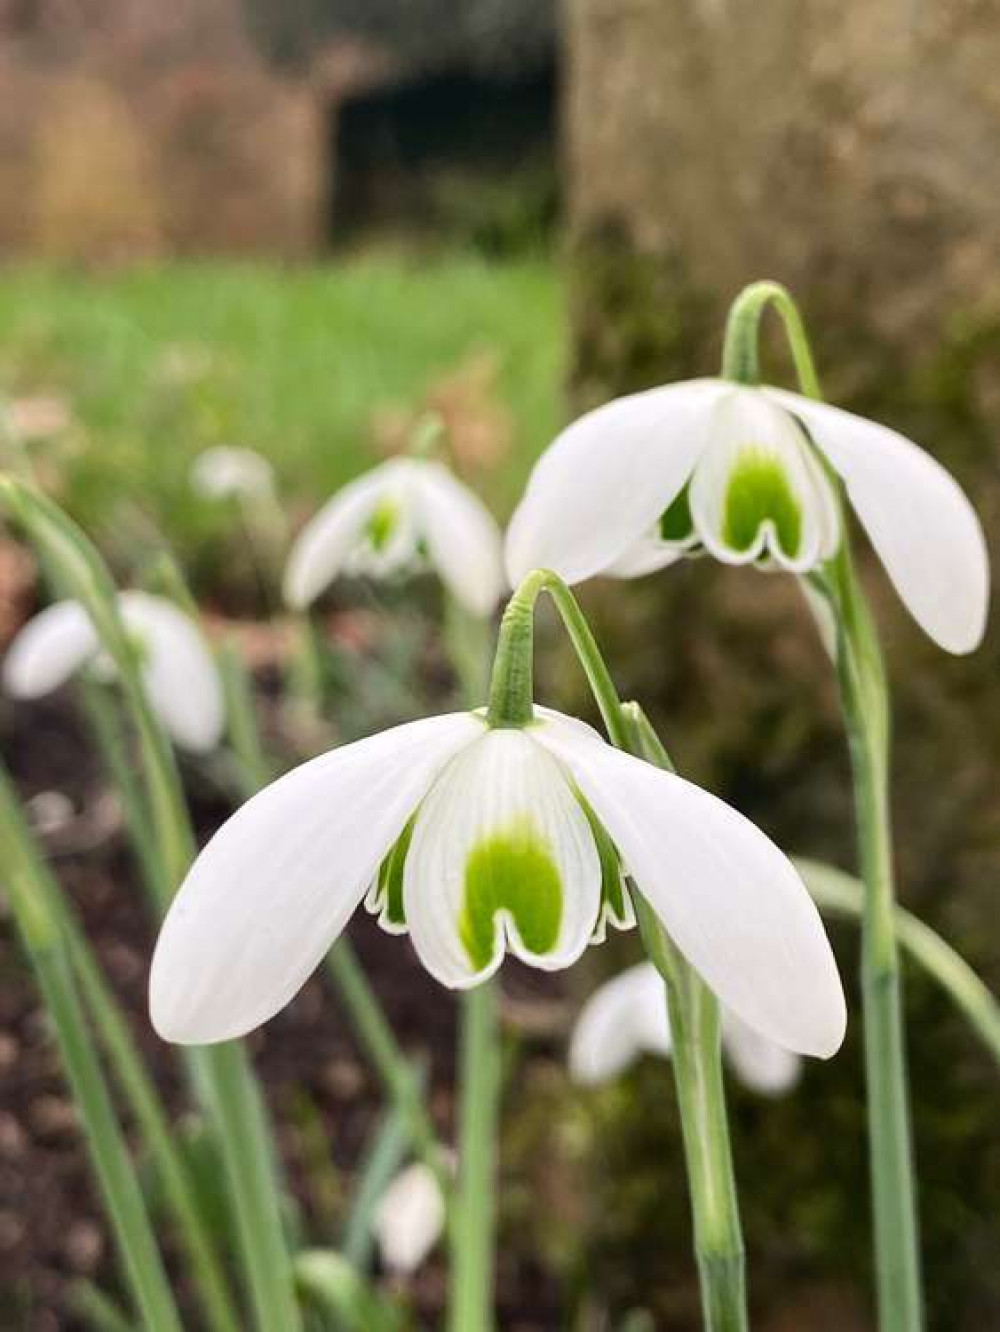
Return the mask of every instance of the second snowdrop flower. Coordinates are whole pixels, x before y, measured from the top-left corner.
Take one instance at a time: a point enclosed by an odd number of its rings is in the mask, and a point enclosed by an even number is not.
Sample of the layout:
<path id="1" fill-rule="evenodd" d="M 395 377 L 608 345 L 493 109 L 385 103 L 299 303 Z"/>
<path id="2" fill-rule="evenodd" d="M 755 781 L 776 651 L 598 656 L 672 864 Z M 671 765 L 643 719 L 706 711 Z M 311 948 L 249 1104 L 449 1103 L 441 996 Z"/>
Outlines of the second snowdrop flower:
<path id="1" fill-rule="evenodd" d="M 145 685 L 152 705 L 169 735 L 180 746 L 194 752 L 208 752 L 220 742 L 224 727 L 224 698 L 214 660 L 195 623 L 170 600 L 139 591 L 127 591 L 118 596 L 119 613 L 140 657 Z M 114 667 L 103 652 L 96 629 L 82 604 L 68 600 L 53 604 L 34 617 L 15 637 L 4 660 L 2 678 L 4 688 L 13 698 L 32 699 L 46 695 L 67 681 L 76 671 L 88 667 L 105 679 L 114 677 Z"/>
<path id="2" fill-rule="evenodd" d="M 849 499 L 906 607 L 928 635 L 949 652 L 964 653 L 978 646 L 985 626 L 989 577 L 985 543 L 977 517 L 955 480 L 928 454 L 896 431 L 832 406 L 784 390 L 706 379 L 669 385 L 615 400 L 569 425 L 538 462 L 506 538 L 508 572 L 514 581 L 536 565 L 551 568 L 571 583 L 602 573 L 623 577 L 641 576 L 702 550 L 731 565 L 753 563 L 802 575 L 818 569 L 837 552 L 843 538 L 841 510 L 829 467 L 843 482 Z"/>
<path id="3" fill-rule="evenodd" d="M 306 609 L 339 574 L 362 574 L 379 578 L 431 566 L 457 601 L 476 616 L 489 616 L 495 609 L 503 588 L 501 537 L 496 523 L 479 499 L 438 461 L 409 457 L 392 459 L 346 485 L 307 524 L 293 546 L 285 576 L 285 598 L 294 609 Z"/>
<path id="4" fill-rule="evenodd" d="M 582 1007 L 573 1031 L 569 1054 L 570 1073 L 574 1080 L 583 1085 L 597 1085 L 619 1076 L 643 1053 L 667 1057 L 673 1049 L 666 990 L 663 980 L 651 963 L 642 963 L 632 967 L 600 986 Z M 771 1041 L 741 1021 L 735 1014 L 723 1011 L 722 1038 L 724 1052 L 743 1084 L 762 1095 L 778 1095 L 791 1089 L 799 1079 L 802 1064 L 798 1054 Z"/>

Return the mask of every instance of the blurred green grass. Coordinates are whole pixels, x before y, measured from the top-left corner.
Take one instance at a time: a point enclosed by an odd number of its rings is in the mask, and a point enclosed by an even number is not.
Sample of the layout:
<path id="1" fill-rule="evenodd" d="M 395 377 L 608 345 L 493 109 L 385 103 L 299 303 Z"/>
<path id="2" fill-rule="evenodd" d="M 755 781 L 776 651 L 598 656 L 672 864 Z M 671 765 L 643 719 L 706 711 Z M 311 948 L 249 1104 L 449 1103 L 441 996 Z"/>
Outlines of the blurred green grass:
<path id="1" fill-rule="evenodd" d="M 185 263 L 101 273 L 36 266 L 5 269 L 0 278 L 0 393 L 5 399 L 42 394 L 66 399 L 74 424 L 60 437 L 31 445 L 44 471 L 51 470 L 63 502 L 119 562 L 128 560 L 127 543 L 144 530 L 162 533 L 185 557 L 198 581 L 210 581 L 224 515 L 191 492 L 188 473 L 192 457 L 210 444 L 238 444 L 257 449 L 273 460 L 282 497 L 300 514 L 316 507 L 330 492 L 372 461 L 371 418 L 378 409 L 415 406 L 429 386 L 478 352 L 489 351 L 497 361 L 496 390 L 514 425 L 511 452 L 504 465 L 482 479 L 487 499 L 501 518 L 507 517 L 531 460 L 559 426 L 564 348 L 564 296 L 552 265 L 541 256 L 494 265 L 464 254 L 426 257 L 373 254 L 322 267 L 295 268 L 239 263 Z"/>

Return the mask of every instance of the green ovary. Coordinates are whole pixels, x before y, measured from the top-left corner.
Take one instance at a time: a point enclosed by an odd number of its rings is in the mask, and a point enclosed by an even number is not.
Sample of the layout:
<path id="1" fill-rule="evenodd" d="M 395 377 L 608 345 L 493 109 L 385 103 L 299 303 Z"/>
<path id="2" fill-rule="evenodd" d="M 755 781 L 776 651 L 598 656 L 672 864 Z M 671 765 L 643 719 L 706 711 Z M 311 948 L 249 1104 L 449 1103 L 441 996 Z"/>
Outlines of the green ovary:
<path id="1" fill-rule="evenodd" d="M 377 553 L 385 549 L 395 532 L 399 517 L 399 507 L 395 500 L 385 497 L 378 504 L 368 519 L 365 529 L 370 544 Z"/>
<path id="2" fill-rule="evenodd" d="M 772 521 L 781 549 L 787 557 L 794 558 L 800 549 L 802 532 L 802 515 L 800 506 L 781 463 L 771 453 L 750 449 L 741 454 L 730 476 L 723 507 L 722 535 L 726 543 L 736 551 L 746 551 L 756 541 L 762 522 Z"/>
<path id="3" fill-rule="evenodd" d="M 459 923 L 459 936 L 472 964 L 478 971 L 487 966 L 494 956 L 495 916 L 500 911 L 509 912 L 525 947 L 536 955 L 552 951 L 558 941 L 563 905 L 562 885 L 559 870 L 543 837 L 529 819 L 522 819 L 474 846 L 466 862 L 464 903 Z"/>

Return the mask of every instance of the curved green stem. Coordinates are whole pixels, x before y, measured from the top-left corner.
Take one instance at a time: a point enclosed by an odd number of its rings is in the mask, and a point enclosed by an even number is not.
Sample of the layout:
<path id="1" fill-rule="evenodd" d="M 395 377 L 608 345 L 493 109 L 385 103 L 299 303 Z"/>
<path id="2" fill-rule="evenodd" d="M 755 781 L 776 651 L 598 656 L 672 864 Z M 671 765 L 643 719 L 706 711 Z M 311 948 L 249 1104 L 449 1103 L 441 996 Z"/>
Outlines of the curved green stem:
<path id="1" fill-rule="evenodd" d="M 769 305 L 774 308 L 782 320 L 798 379 L 804 394 L 817 399 L 821 397 L 819 381 L 806 329 L 797 305 L 788 290 L 780 284 L 772 281 L 760 281 L 747 286 L 734 301 L 728 316 L 722 360 L 722 377 L 741 384 L 756 385 L 760 381 L 758 348 L 760 319 Z"/>
<path id="2" fill-rule="evenodd" d="M 1000 1065 L 1000 1004 L 989 989 L 959 953 L 931 927 L 904 908 L 896 906 L 894 913 L 897 937 L 904 950 L 945 992 L 993 1057 Z M 802 858 L 793 859 L 813 898 L 821 910 L 856 919 L 864 917 L 865 887 L 853 876 L 833 866 Z"/>
<path id="3" fill-rule="evenodd" d="M 674 946 L 651 908 L 639 892 L 632 893 L 643 944 L 666 985 L 675 1077 L 690 1191 L 704 1320 L 707 1332 L 745 1332 L 747 1327 L 745 1258 L 731 1150 L 721 1059 L 721 1011 L 717 1000 Z M 630 752 L 666 770 L 675 771 L 668 753 L 639 705 L 631 701 L 622 705 Z"/>
<path id="4" fill-rule="evenodd" d="M 852 562 L 842 497 L 842 539 L 836 555 L 815 578 L 837 615 L 837 675 L 851 758 L 860 861 L 866 891 L 862 935 L 862 988 L 871 1165 L 873 1187 L 879 1316 L 882 1332 L 919 1332 L 924 1323 L 901 982 L 894 910 L 895 898 L 889 791 L 889 699 L 882 656 L 873 620 Z M 742 382 L 756 383 L 758 375 L 757 346 L 760 317 L 768 304 L 773 304 L 783 321 L 803 394 L 819 400 L 821 389 L 804 324 L 790 293 L 777 284 L 764 282 L 749 286 L 734 302 L 727 328 L 722 372 Z"/>
<path id="5" fill-rule="evenodd" d="M 618 748 L 629 748 L 629 734 L 614 681 L 576 598 L 560 577 L 552 571 L 541 569 L 528 574 L 519 585 L 508 604 L 501 625 L 491 685 L 487 718 L 492 726 L 527 725 L 533 718 L 533 629 L 535 604 L 542 590 L 548 592 L 555 603 L 588 681 L 610 738 Z"/>
<path id="6" fill-rule="evenodd" d="M 639 892 L 632 893 L 645 948 L 667 988 L 674 1054 L 673 1067 L 680 1112 L 706 1332 L 744 1332 L 747 1326 L 745 1260 L 728 1129 L 721 1061 L 719 1003 L 671 942 L 652 909 Z M 557 575 L 544 569 L 530 573 L 517 588 L 502 621 L 487 718 L 493 726 L 524 725 L 533 718 L 532 677 L 533 610 L 538 596 L 544 589 L 553 597 L 589 683 L 611 740 L 618 748 L 672 771 L 673 766 L 665 749 L 637 704 L 623 705 L 605 661 L 575 597 Z"/>

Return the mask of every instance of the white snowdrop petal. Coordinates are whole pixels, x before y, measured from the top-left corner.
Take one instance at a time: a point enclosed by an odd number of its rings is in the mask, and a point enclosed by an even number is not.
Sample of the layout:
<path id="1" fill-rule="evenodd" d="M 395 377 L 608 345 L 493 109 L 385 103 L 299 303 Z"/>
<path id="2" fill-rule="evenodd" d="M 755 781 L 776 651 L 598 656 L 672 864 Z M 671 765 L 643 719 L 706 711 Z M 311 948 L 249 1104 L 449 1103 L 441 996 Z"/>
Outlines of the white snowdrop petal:
<path id="1" fill-rule="evenodd" d="M 814 440 L 844 480 L 848 496 L 903 603 L 928 635 L 946 650 L 960 655 L 977 648 L 985 629 L 989 595 L 989 563 L 985 539 L 976 513 L 956 481 L 934 458 L 898 432 L 835 407 L 777 389 L 767 389 L 768 395 L 804 422 Z"/>
<path id="2" fill-rule="evenodd" d="M 726 563 L 747 564 L 768 556 L 787 571 L 805 572 L 833 552 L 837 530 L 836 504 L 831 486 L 798 425 L 768 397 L 751 388 L 731 388 L 713 407 L 708 444 L 694 472 L 689 493 L 690 508 L 699 536 L 711 554 Z"/>
<path id="3" fill-rule="evenodd" d="M 499 527 L 483 503 L 439 462 L 414 463 L 413 485 L 415 502 L 418 510 L 420 531 L 427 545 L 431 561 L 442 580 L 458 601 L 475 615 L 486 617 L 494 611 L 503 590 L 502 547 Z"/>
<path id="4" fill-rule="evenodd" d="M 618 399 L 580 418 L 560 434 L 537 463 L 508 530 L 506 545 L 507 572 L 514 587 L 534 567 L 550 568 L 571 584 L 603 571 L 652 528 L 687 481 L 707 439 L 707 426 L 713 404 L 727 388 L 720 380 L 697 380 L 668 386 Z"/>
<path id="5" fill-rule="evenodd" d="M 652 964 L 643 963 L 626 970 L 600 986 L 583 1005 L 574 1027 L 569 1047 L 569 1071 L 573 1080 L 583 1085 L 596 1085 L 620 1076 L 643 1052 L 665 1056 L 670 1053 L 671 1041 L 665 986 Z"/>
<path id="6" fill-rule="evenodd" d="M 98 637 L 90 619 L 83 607 L 76 601 L 67 600 L 52 604 L 27 623 L 16 636 L 9 648 L 3 664 L 3 686 L 6 692 L 17 698 L 38 698 L 59 687 L 90 657 L 98 651 Z"/>
<path id="7" fill-rule="evenodd" d="M 457 751 L 482 734 L 483 722 L 469 713 L 457 713 L 410 723 L 329 752 L 299 767 L 255 796 L 224 824 L 199 855 L 169 910 L 154 953 L 150 981 L 150 1010 L 154 1027 L 166 1039 L 187 1043 L 206 1043 L 237 1037 L 260 1025 L 287 1003 L 311 974 L 360 902 L 379 865 L 439 771 Z"/>
<path id="8" fill-rule="evenodd" d="M 606 575 L 622 579 L 639 578 L 666 568 L 684 558 L 685 546 L 666 543 L 654 532 L 645 535 L 632 544 L 603 571 Z"/>
<path id="9" fill-rule="evenodd" d="M 401 484 L 407 463 L 393 460 L 374 469 L 346 485 L 327 502 L 302 529 L 292 546 L 284 578 L 284 596 L 288 605 L 296 609 L 303 609 L 313 602 L 338 574 L 342 572 L 354 547 L 363 536 L 365 526 L 383 500 L 393 498 Z"/>
<path id="10" fill-rule="evenodd" d="M 506 946 L 531 965 L 550 970 L 570 965 L 587 946 L 600 908 L 601 868 L 590 825 L 558 764 L 524 730 L 504 729 L 490 731 L 448 764 L 419 810 L 404 868 L 403 899 L 411 940 L 422 962 L 439 981 L 452 988 L 465 988 L 480 982 L 498 968 Z"/>
<path id="11" fill-rule="evenodd" d="M 801 1075 L 801 1059 L 798 1054 L 772 1042 L 745 1024 L 734 1013 L 723 1010 L 722 1038 L 724 1051 L 730 1064 L 742 1083 L 751 1090 L 766 1096 L 779 1096 L 793 1089 Z"/>
<path id="12" fill-rule="evenodd" d="M 402 1170 L 383 1193 L 374 1211 L 372 1225 L 382 1262 L 389 1271 L 405 1275 L 412 1273 L 423 1263 L 443 1233 L 446 1217 L 445 1202 L 433 1171 L 425 1163 L 417 1162 Z"/>
<path id="13" fill-rule="evenodd" d="M 178 745 L 195 753 L 207 753 L 219 744 L 225 727 L 225 705 L 221 683 L 214 659 L 196 623 L 171 601 L 139 591 L 121 593 L 119 601 L 120 612 L 127 628 L 138 639 L 143 658 L 143 675 L 150 702 L 171 737 Z"/>
<path id="14" fill-rule="evenodd" d="M 672 939 L 724 1004 L 757 1031 L 787 1048 L 822 1057 L 832 1056 L 842 1042 L 847 1019 L 843 992 L 830 946 L 815 906 L 791 863 L 756 826 L 722 801 L 681 778 L 581 734 L 578 729 L 551 720 L 538 725 L 533 734 L 565 764 L 617 846 L 627 870 L 663 922 Z"/>

